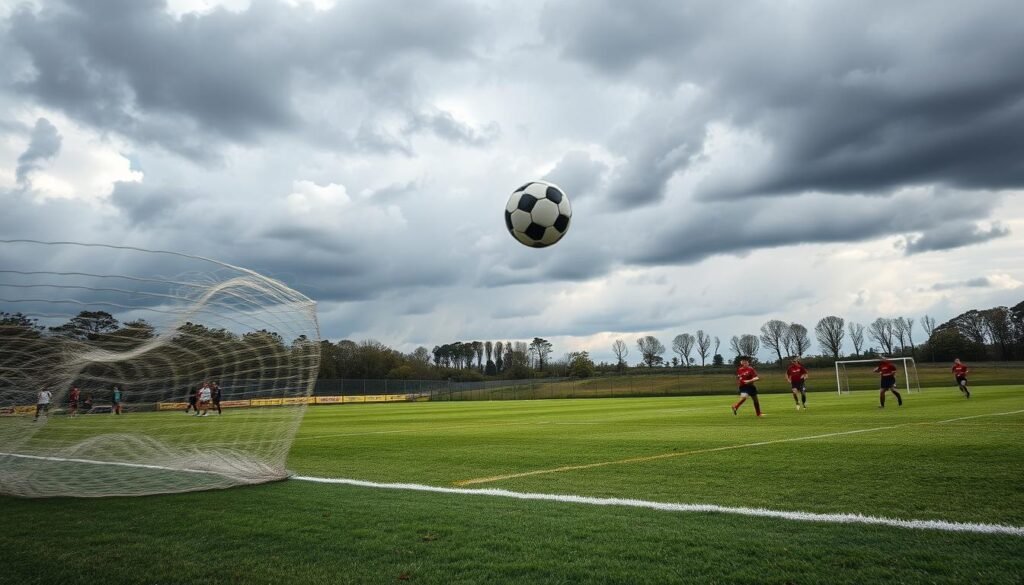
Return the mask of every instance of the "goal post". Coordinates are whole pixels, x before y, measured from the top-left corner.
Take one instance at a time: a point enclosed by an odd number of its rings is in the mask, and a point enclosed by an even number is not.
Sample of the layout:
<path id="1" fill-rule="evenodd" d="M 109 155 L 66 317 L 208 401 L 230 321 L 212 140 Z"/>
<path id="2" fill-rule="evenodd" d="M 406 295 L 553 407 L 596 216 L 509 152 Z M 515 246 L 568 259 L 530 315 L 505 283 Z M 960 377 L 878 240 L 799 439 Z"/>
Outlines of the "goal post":
<path id="1" fill-rule="evenodd" d="M 872 371 L 874 367 L 867 367 L 868 363 L 877 365 L 882 358 L 868 359 L 840 360 L 835 361 L 835 372 L 837 391 L 840 395 L 854 390 L 878 389 L 878 374 Z M 921 391 L 920 383 L 915 360 L 911 357 L 892 357 L 886 359 L 897 365 L 902 375 L 902 379 L 896 384 L 909 393 Z"/>

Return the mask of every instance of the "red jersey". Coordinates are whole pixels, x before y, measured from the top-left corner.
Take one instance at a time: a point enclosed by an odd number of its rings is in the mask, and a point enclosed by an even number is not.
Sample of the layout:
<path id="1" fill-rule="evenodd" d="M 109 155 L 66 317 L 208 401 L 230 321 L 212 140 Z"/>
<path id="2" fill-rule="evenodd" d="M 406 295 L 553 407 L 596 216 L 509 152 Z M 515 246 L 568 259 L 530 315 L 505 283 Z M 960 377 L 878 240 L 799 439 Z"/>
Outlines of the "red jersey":
<path id="1" fill-rule="evenodd" d="M 892 376 L 896 374 L 897 368 L 890 362 L 882 362 L 876 369 L 881 376 Z"/>
<path id="2" fill-rule="evenodd" d="M 786 374 L 790 382 L 797 382 L 801 380 L 808 372 L 804 366 L 800 364 L 791 364 L 788 368 Z"/>
<path id="3" fill-rule="evenodd" d="M 967 366 L 963 364 L 956 364 L 952 367 L 952 371 L 955 376 L 966 376 L 969 370 Z"/>
<path id="4" fill-rule="evenodd" d="M 76 402 L 79 400 L 80 392 L 78 388 L 72 388 L 69 395 L 69 401 L 72 402 Z"/>
<path id="5" fill-rule="evenodd" d="M 756 371 L 753 367 L 747 366 L 742 366 L 737 369 L 738 384 L 740 387 L 751 384 L 753 379 L 759 377 Z"/>

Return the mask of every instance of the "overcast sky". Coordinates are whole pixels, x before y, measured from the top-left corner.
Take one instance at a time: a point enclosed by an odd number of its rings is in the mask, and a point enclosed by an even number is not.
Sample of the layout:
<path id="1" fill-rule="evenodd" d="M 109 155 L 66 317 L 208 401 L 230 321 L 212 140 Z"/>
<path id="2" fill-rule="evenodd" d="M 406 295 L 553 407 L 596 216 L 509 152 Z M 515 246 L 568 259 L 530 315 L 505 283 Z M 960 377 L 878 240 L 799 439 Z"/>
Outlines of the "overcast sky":
<path id="1" fill-rule="evenodd" d="M 963 311 L 1024 301 L 1024 5 L 1019 0 L 706 2 L 582 0 L 518 1 L 51 0 L 32 2 L 0 0 L 0 232 L 1 236 L 121 244 L 207 256 L 276 277 L 318 301 L 321 332 L 326 339 L 374 339 L 403 351 L 459 340 L 552 340 L 556 356 L 582 349 L 611 362 L 611 342 L 621 337 L 637 362 L 636 338 L 652 333 L 670 348 L 673 336 L 701 328 L 727 342 L 775 317 L 812 327 L 825 314 L 865 323 L 877 317 L 932 315 L 942 321 Z M 567 236 L 551 249 L 526 249 L 505 232 L 502 213 L 510 191 L 534 178 L 554 181 L 570 196 L 575 216 Z"/>

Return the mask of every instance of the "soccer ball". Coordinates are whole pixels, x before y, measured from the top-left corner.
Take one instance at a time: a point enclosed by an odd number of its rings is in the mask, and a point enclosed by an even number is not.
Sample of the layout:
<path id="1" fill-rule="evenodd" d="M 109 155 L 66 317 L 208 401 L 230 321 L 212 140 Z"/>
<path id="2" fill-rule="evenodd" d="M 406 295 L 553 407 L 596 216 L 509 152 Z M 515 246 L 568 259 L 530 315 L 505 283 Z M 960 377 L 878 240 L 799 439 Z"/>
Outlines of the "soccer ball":
<path id="1" fill-rule="evenodd" d="M 522 244 L 536 248 L 543 248 L 554 244 L 562 238 L 568 229 L 572 213 L 568 198 L 562 190 L 554 184 L 543 181 L 535 181 L 525 184 L 512 193 L 505 208 L 505 224 L 510 234 Z"/>

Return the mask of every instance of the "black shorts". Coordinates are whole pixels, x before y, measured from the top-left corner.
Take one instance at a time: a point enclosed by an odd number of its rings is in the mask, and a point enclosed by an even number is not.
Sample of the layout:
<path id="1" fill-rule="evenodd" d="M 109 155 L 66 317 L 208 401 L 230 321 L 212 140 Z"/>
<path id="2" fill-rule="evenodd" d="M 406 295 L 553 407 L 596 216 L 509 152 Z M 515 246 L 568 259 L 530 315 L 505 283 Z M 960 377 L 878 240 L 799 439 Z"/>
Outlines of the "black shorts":
<path id="1" fill-rule="evenodd" d="M 797 390 L 803 391 L 805 388 L 805 381 L 803 380 L 798 380 L 796 381 L 791 381 L 791 385 L 792 389 Z"/>
<path id="2" fill-rule="evenodd" d="M 960 385 L 965 384 L 967 383 L 967 379 L 965 375 L 959 375 L 955 376 L 957 384 Z"/>
<path id="3" fill-rule="evenodd" d="M 896 387 L 896 378 L 894 374 L 889 376 L 882 376 L 880 384 L 881 389 L 890 389 Z"/>
<path id="4" fill-rule="evenodd" d="M 739 387 L 739 393 L 742 394 L 744 393 L 752 397 L 756 397 L 758 393 L 756 386 L 752 384 L 747 384 L 749 385 L 744 385 Z"/>

